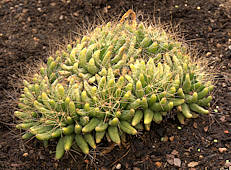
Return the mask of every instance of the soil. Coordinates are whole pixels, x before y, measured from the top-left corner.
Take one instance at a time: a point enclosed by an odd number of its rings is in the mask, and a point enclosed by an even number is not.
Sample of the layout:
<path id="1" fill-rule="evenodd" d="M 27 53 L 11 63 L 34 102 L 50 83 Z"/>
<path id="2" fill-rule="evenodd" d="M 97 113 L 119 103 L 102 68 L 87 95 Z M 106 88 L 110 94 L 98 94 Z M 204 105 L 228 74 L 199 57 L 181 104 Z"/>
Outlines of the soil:
<path id="1" fill-rule="evenodd" d="M 189 0 L 129 0 L 125 1 L 119 0 L 43 0 L 34 1 L 28 0 L 1 0 L 0 5 L 0 127 L 0 169 L 103 169 L 131 169 L 135 170 L 144 169 L 223 169 L 231 167 L 231 42 L 231 2 L 227 0 Z M 44 148 L 43 144 L 36 140 L 24 141 L 20 140 L 20 131 L 15 129 L 16 118 L 12 115 L 17 105 L 16 102 L 22 87 L 22 76 L 29 74 L 41 61 L 45 61 L 51 52 L 58 48 L 58 44 L 65 43 L 83 30 L 92 29 L 96 23 L 118 19 L 127 9 L 134 9 L 138 15 L 138 19 L 143 21 L 147 20 L 169 25 L 176 31 L 180 31 L 180 37 L 184 38 L 188 44 L 199 51 L 198 56 L 209 59 L 208 66 L 212 71 L 216 80 L 214 96 L 211 108 L 211 114 L 187 121 L 185 125 L 180 125 L 177 120 L 170 119 L 159 125 L 153 125 L 151 131 L 137 136 L 128 138 L 126 146 L 117 147 L 106 143 L 100 144 L 96 150 L 85 156 L 77 151 L 70 151 L 59 161 L 54 160 L 55 144 L 49 144 L 48 148 Z"/>

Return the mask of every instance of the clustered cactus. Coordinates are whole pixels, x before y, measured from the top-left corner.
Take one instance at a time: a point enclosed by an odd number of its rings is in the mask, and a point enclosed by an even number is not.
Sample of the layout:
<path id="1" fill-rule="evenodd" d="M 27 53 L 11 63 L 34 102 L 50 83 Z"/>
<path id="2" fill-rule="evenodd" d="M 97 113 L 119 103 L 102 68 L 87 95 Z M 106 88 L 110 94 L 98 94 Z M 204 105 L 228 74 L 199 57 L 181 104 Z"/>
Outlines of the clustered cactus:
<path id="1" fill-rule="evenodd" d="M 24 81 L 24 92 L 21 96 L 18 105 L 20 109 L 14 113 L 21 121 L 16 127 L 27 131 L 22 137 L 25 140 L 34 136 L 40 140 L 47 141 L 57 137 L 56 159 L 60 159 L 66 150 L 67 152 L 75 141 L 84 154 L 89 154 L 89 146 L 96 149 L 96 143 L 100 143 L 105 136 L 109 140 L 119 145 L 126 134 L 136 135 L 138 130 L 150 130 L 152 121 L 159 124 L 165 116 L 172 116 L 176 115 L 179 121 L 184 124 L 184 118 L 190 118 L 195 117 L 196 113 L 207 114 L 210 112 L 203 107 L 208 107 L 212 99 L 211 93 L 213 86 L 203 73 L 200 66 L 191 60 L 185 47 L 165 32 L 152 26 L 148 27 L 142 23 L 138 24 L 133 20 L 132 24 L 123 20 L 132 11 L 129 11 L 123 18 L 121 23 L 112 24 L 110 22 L 103 26 L 98 27 L 90 34 L 77 41 L 74 46 L 68 45 L 66 50 L 61 51 L 57 51 L 55 57 L 49 57 L 46 66 L 40 69 L 40 74 L 35 74 L 31 82 Z"/>

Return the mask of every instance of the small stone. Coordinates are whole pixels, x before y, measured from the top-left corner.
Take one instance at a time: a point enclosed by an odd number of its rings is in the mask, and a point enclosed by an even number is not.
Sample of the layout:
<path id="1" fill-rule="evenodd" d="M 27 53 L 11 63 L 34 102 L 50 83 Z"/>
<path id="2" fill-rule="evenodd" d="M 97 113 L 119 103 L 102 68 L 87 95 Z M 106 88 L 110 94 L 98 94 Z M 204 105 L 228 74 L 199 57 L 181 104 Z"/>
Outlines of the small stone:
<path id="1" fill-rule="evenodd" d="M 35 40 L 33 41 L 38 41 L 40 40 L 36 37 L 32 38 Z"/>
<path id="2" fill-rule="evenodd" d="M 27 13 L 28 11 L 28 9 L 24 9 L 23 8 L 22 13 Z"/>
<path id="3" fill-rule="evenodd" d="M 55 169 L 56 168 L 58 167 L 58 163 L 56 161 L 54 164 Z"/>
<path id="4" fill-rule="evenodd" d="M 60 15 L 59 20 L 63 20 L 64 16 L 62 15 Z"/>
<path id="5" fill-rule="evenodd" d="M 181 167 L 181 160 L 178 158 L 174 158 L 174 165 L 178 167 Z"/>
<path id="6" fill-rule="evenodd" d="M 201 155 L 200 154 L 199 159 L 203 159 L 204 157 L 205 156 Z"/>
<path id="7" fill-rule="evenodd" d="M 225 116 L 221 116 L 220 119 L 221 122 L 226 122 Z"/>
<path id="8" fill-rule="evenodd" d="M 194 121 L 193 126 L 196 130 L 197 128 L 198 127 L 196 122 L 195 123 Z"/>
<path id="9" fill-rule="evenodd" d="M 37 33 L 37 29 L 33 28 L 32 31 L 35 35 Z"/>
<path id="10" fill-rule="evenodd" d="M 230 132 L 228 130 L 224 130 L 224 133 L 227 134 Z"/>
<path id="11" fill-rule="evenodd" d="M 216 43 L 216 46 L 217 48 L 221 48 L 222 46 L 222 45 L 218 43 L 217 45 Z"/>
<path id="12" fill-rule="evenodd" d="M 119 164 L 121 163 L 117 164 L 115 168 L 117 169 L 121 169 L 121 164 Z"/>
<path id="13" fill-rule="evenodd" d="M 55 4 L 57 3 L 53 2 L 49 4 L 53 7 L 57 5 Z"/>
<path id="14" fill-rule="evenodd" d="M 171 136 L 169 139 L 171 142 L 174 141 L 174 136 Z"/>
<path id="15" fill-rule="evenodd" d="M 198 10 L 202 9 L 198 6 L 197 9 Z"/>
<path id="16" fill-rule="evenodd" d="M 226 160 L 225 165 L 226 167 L 230 167 L 231 166 L 231 162 L 228 160 Z"/>
<path id="17" fill-rule="evenodd" d="M 40 13 L 42 10 L 41 8 L 37 8 L 37 9 Z"/>
<path id="18" fill-rule="evenodd" d="M 79 13 L 78 12 L 74 12 L 73 14 L 75 17 L 79 16 Z"/>
<path id="19" fill-rule="evenodd" d="M 206 126 L 205 128 L 204 126 L 204 131 L 207 132 L 208 130 L 208 126 Z"/>
<path id="20" fill-rule="evenodd" d="M 226 149 L 228 148 L 220 148 L 218 149 L 220 153 L 222 153 L 228 150 Z"/>
<path id="21" fill-rule="evenodd" d="M 160 162 L 155 162 L 156 167 L 160 168 L 162 165 L 162 163 Z"/>
<path id="22" fill-rule="evenodd" d="M 106 7 L 104 7 L 103 11 L 105 12 L 103 13 L 108 13 L 108 8 Z"/>
<path id="23" fill-rule="evenodd" d="M 104 170 L 109 170 L 105 167 L 102 167 L 99 169 Z"/>
<path id="24" fill-rule="evenodd" d="M 23 157 L 26 157 L 30 154 L 26 153 L 25 153 L 24 152 Z"/>
<path id="25" fill-rule="evenodd" d="M 212 28 L 210 27 L 208 27 L 208 31 L 211 32 L 212 32 Z"/>
<path id="26" fill-rule="evenodd" d="M 192 161 L 194 162 L 190 162 L 188 165 L 188 167 L 192 168 L 198 165 L 200 163 L 196 162 Z"/>
<path id="27" fill-rule="evenodd" d="M 137 167 L 133 167 L 133 170 L 139 170 L 141 169 Z"/>
<path id="28" fill-rule="evenodd" d="M 170 153 L 173 155 L 178 155 L 180 153 L 178 151 L 174 150 Z"/>
<path id="29" fill-rule="evenodd" d="M 168 137 L 166 136 L 162 137 L 161 138 L 162 143 L 163 142 L 167 142 L 168 141 Z"/>
<path id="30" fill-rule="evenodd" d="M 174 163 L 174 155 L 171 154 L 167 154 L 166 156 L 167 162 L 171 165 L 175 164 Z"/>

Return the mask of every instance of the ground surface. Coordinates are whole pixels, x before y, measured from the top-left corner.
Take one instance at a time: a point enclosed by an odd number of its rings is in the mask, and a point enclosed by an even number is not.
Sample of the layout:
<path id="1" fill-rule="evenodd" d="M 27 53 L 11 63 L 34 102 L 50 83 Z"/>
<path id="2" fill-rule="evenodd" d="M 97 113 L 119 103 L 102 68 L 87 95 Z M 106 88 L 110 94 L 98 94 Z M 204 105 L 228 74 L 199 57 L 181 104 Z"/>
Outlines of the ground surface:
<path id="1" fill-rule="evenodd" d="M 194 167 L 196 169 L 223 169 L 229 166 L 228 159 L 231 163 L 231 45 L 231 15 L 230 0 L 225 0 L 218 2 L 210 0 L 159 0 L 130 0 L 126 1 L 112 0 L 92 0 L 88 1 L 76 0 L 69 2 L 65 0 L 40 0 L 36 1 L 26 0 L 1 0 L 0 5 L 0 125 L 0 169 L 80 169 L 109 169 L 113 168 L 130 169 L 173 169 Z M 199 50 L 199 56 L 209 59 L 209 66 L 215 73 L 216 81 L 215 98 L 212 105 L 210 116 L 202 116 L 197 119 L 187 121 L 185 126 L 180 126 L 176 120 L 169 120 L 160 126 L 153 126 L 151 132 L 128 139 L 127 147 L 116 147 L 110 152 L 107 144 L 103 144 L 98 147 L 97 152 L 92 152 L 91 156 L 86 156 L 72 151 L 66 154 L 62 160 L 54 161 L 54 155 L 55 145 L 50 145 L 46 150 L 38 140 L 22 141 L 18 135 L 19 131 L 14 128 L 15 120 L 13 113 L 16 106 L 15 100 L 19 95 L 21 84 L 20 76 L 25 74 L 41 60 L 45 61 L 50 51 L 55 50 L 58 42 L 63 42 L 76 34 L 84 26 L 99 22 L 102 18 L 106 21 L 118 18 L 131 7 L 138 13 L 143 13 L 137 19 L 142 20 L 150 19 L 177 26 L 188 43 Z M 165 137 L 165 141 L 161 141 L 161 137 Z"/>

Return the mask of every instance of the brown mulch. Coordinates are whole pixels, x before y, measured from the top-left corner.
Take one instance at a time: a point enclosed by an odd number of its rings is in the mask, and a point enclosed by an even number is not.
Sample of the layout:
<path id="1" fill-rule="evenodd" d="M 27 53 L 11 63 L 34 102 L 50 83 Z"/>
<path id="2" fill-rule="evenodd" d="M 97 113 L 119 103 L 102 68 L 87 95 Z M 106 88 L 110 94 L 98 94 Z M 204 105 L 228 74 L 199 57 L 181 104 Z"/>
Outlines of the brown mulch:
<path id="1" fill-rule="evenodd" d="M 0 169 L 82 169 L 140 169 L 184 169 L 195 166 L 196 169 L 221 169 L 230 166 L 231 158 L 231 36 L 231 2 L 227 0 L 189 0 L 113 0 L 40 0 L 36 1 L 26 0 L 0 0 L 0 7 Z M 59 161 L 54 160 L 55 145 L 51 143 L 46 149 L 38 140 L 24 141 L 20 139 L 20 131 L 15 129 L 14 125 L 16 121 L 13 115 L 16 105 L 16 101 L 22 86 L 21 77 L 31 72 L 41 61 L 45 61 L 49 54 L 57 48 L 57 44 L 62 44 L 84 30 L 90 29 L 103 20 L 108 21 L 118 19 L 127 9 L 135 9 L 139 20 L 143 21 L 148 20 L 170 25 L 176 30 L 180 31 L 180 35 L 185 38 L 188 44 L 199 51 L 198 57 L 209 59 L 208 65 L 216 78 L 216 87 L 210 115 L 200 117 L 194 120 L 188 120 L 184 126 L 180 125 L 177 120 L 170 119 L 162 124 L 152 126 L 152 130 L 136 137 L 130 137 L 126 146 L 116 147 L 109 152 L 110 145 L 105 142 L 99 145 L 96 152 L 92 151 L 90 155 L 85 156 L 78 152 L 72 151 L 68 153 Z M 228 149 L 222 152 L 220 148 Z M 106 151 L 110 153 L 101 154 Z"/>

